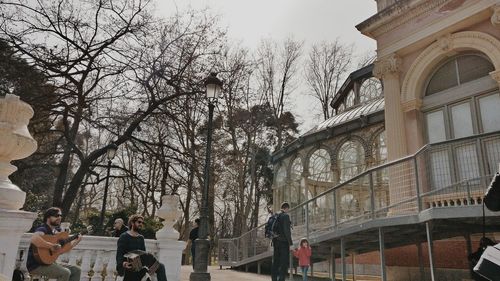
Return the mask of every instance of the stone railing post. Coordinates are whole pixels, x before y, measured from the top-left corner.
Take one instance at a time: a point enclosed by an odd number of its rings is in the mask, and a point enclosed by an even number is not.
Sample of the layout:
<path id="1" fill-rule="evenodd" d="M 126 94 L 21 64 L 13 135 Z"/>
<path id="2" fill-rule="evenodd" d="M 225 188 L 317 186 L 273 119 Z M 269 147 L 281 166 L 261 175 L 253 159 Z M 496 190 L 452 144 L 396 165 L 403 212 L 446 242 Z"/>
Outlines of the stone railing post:
<path id="1" fill-rule="evenodd" d="M 25 201 L 25 193 L 21 190 L 9 180 L 8 176 L 18 169 L 10 163 L 11 161 L 26 158 L 36 151 L 37 147 L 37 143 L 31 136 L 28 130 L 27 126 L 34 113 L 31 107 L 26 103 L 20 100 L 18 96 L 8 94 L 4 97 L 0 97 L 0 246 L 0 275 L 10 280 L 14 269 L 18 250 L 18 246 L 22 235 L 30 228 L 33 221 L 36 217 L 35 213 L 19 211 Z"/>
<path id="2" fill-rule="evenodd" d="M 179 233 L 172 227 L 181 214 L 179 207 L 178 197 L 174 195 L 164 195 L 162 198 L 162 206 L 158 211 L 158 217 L 164 219 L 163 224 L 163 228 L 156 232 L 156 236 L 158 243 L 158 259 L 165 265 L 167 280 L 172 281 L 179 281 L 180 279 L 182 252 L 185 248 L 186 244 L 184 241 L 178 241 L 179 237 Z"/>

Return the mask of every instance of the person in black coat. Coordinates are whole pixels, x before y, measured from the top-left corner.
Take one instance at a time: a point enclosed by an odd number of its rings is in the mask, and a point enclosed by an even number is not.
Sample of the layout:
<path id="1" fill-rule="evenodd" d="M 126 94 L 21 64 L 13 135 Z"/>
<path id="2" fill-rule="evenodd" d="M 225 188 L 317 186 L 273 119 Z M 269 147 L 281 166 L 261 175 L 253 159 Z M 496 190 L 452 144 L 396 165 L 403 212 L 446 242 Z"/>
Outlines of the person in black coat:
<path id="1" fill-rule="evenodd" d="M 196 218 L 194 224 L 195 227 L 191 230 L 189 235 L 189 239 L 191 242 L 191 247 L 192 265 L 194 269 L 195 259 L 195 240 L 198 239 L 199 235 L 198 237 L 200 219 L 198 218 Z"/>
<path id="2" fill-rule="evenodd" d="M 273 254 L 271 274 L 272 276 L 272 281 L 284 281 L 288 268 L 289 261 L 290 255 L 290 251 L 293 250 L 293 243 L 291 235 L 291 222 L 290 218 L 288 214 L 290 207 L 289 203 L 283 202 L 281 206 L 281 211 L 278 215 L 277 221 L 278 225 L 278 236 L 273 239 Z"/>
<path id="3" fill-rule="evenodd" d="M 144 220 L 143 216 L 139 215 L 132 215 L 129 219 L 128 224 L 130 230 L 121 234 L 117 242 L 116 261 L 116 270 L 121 277 L 125 275 L 124 280 L 128 280 L 127 276 L 127 271 L 131 273 L 132 264 L 129 263 L 124 256 L 125 254 L 130 252 L 136 250 L 146 251 L 144 237 L 138 232 L 143 229 Z M 165 268 L 164 264 L 161 263 L 155 273 L 158 281 L 167 281 L 166 275 Z"/>

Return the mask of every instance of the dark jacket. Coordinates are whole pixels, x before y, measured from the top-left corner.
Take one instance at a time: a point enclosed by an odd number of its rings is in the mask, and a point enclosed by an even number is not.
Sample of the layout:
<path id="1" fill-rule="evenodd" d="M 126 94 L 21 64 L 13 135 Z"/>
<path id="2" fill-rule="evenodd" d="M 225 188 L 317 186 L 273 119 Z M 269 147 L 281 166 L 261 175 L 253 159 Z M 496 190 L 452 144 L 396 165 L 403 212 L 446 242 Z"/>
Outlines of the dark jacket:
<path id="1" fill-rule="evenodd" d="M 125 259 L 124 256 L 127 253 L 133 250 L 139 250 L 146 251 L 144 238 L 141 234 L 136 237 L 132 236 L 128 232 L 124 232 L 120 237 L 117 242 L 116 263 L 116 268 L 120 276 L 123 276 L 124 272 L 123 263 Z"/>
<path id="2" fill-rule="evenodd" d="M 128 232 L 128 227 L 123 225 L 122 226 L 120 229 L 121 230 L 116 230 L 116 228 L 113 232 L 113 237 L 120 237 L 121 235 L 122 234 L 126 232 L 127 230 Z"/>
<path id="3" fill-rule="evenodd" d="M 289 245 L 293 245 L 293 243 L 291 235 L 291 224 L 290 217 L 287 213 L 282 211 L 278 216 L 278 220 L 279 232 L 278 230 L 279 235 L 276 239 L 279 241 L 288 242 Z"/>
<path id="4" fill-rule="evenodd" d="M 189 237 L 189 241 L 190 239 L 193 243 L 197 238 L 198 240 L 199 227 L 197 227 L 193 228 L 190 232 Z"/>

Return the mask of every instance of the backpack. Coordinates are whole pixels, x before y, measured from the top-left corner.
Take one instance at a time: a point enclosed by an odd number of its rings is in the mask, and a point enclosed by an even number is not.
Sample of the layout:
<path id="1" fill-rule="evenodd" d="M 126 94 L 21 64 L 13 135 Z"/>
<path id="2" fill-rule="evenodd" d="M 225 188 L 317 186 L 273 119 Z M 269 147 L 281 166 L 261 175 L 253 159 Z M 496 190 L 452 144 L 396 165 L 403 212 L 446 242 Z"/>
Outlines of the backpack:
<path id="1" fill-rule="evenodd" d="M 271 239 L 275 238 L 279 236 L 279 213 L 274 213 L 274 214 L 270 216 L 265 226 L 265 237 Z"/>
<path id="2" fill-rule="evenodd" d="M 15 269 L 13 272 L 13 275 L 12 280 L 15 281 L 24 281 L 25 279 L 24 273 L 20 270 L 19 269 Z"/>

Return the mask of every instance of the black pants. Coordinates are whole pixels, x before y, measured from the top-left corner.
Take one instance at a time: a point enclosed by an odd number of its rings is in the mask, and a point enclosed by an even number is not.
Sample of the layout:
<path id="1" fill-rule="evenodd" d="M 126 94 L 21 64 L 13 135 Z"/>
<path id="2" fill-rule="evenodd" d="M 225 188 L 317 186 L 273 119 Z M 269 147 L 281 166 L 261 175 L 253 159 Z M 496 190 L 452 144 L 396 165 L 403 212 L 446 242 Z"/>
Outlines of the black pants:
<path id="1" fill-rule="evenodd" d="M 195 242 L 193 239 L 191 246 L 191 250 L 192 262 L 192 266 L 194 270 L 195 262 Z"/>
<path id="2" fill-rule="evenodd" d="M 287 274 L 288 267 L 290 254 L 289 245 L 287 241 L 280 241 L 275 239 L 273 242 L 273 250 L 274 248 L 273 254 L 272 267 L 271 271 L 272 281 L 284 281 Z"/>

